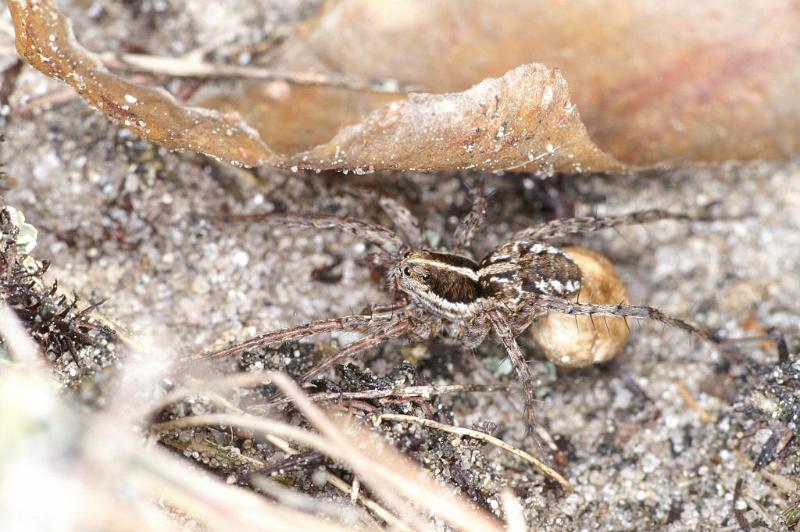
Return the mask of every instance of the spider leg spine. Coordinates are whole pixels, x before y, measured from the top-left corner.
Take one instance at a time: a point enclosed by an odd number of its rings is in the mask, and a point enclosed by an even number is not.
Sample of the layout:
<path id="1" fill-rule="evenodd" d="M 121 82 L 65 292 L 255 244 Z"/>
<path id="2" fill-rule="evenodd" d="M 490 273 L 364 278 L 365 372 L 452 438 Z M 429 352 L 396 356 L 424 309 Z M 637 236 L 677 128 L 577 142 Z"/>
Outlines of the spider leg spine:
<path id="1" fill-rule="evenodd" d="M 653 320 L 697 336 L 711 343 L 719 344 L 720 340 L 714 332 L 698 327 L 678 318 L 668 315 L 653 307 L 618 304 L 612 305 L 581 303 L 576 303 L 563 299 L 546 296 L 540 296 L 533 305 L 539 309 L 553 311 L 565 314 L 582 315 L 602 315 L 624 319 L 627 325 L 627 317 Z"/>

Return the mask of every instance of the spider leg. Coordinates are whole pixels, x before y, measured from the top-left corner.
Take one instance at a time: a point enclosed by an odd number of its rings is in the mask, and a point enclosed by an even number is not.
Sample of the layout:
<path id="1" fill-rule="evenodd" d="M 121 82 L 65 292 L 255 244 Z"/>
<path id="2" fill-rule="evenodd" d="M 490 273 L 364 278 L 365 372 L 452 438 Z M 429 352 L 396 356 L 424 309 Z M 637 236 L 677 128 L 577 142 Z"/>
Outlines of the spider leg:
<path id="1" fill-rule="evenodd" d="M 533 408 L 535 400 L 534 383 L 534 379 L 525 357 L 516 341 L 508 322 L 503 315 L 496 311 L 491 311 L 488 317 L 492 324 L 495 334 L 505 349 L 514 367 L 521 382 L 525 398 L 525 414 L 527 422 L 527 433 L 531 432 L 535 425 L 534 412 Z"/>
<path id="2" fill-rule="evenodd" d="M 301 338 L 312 335 L 337 331 L 344 331 L 365 332 L 376 325 L 375 321 L 390 322 L 392 318 L 391 314 L 372 314 L 368 315 L 353 315 L 315 321 L 267 333 L 248 340 L 210 353 L 199 353 L 187 359 L 194 361 L 204 359 L 221 358 L 237 354 L 247 350 L 279 342 L 284 342 Z"/>
<path id="3" fill-rule="evenodd" d="M 423 233 L 419 222 L 409 209 L 395 200 L 389 197 L 381 197 L 378 202 L 382 208 L 391 219 L 394 225 L 406 239 L 410 246 L 415 248 L 419 248 L 423 247 Z"/>
<path id="4" fill-rule="evenodd" d="M 262 222 L 274 225 L 286 225 L 322 229 L 338 229 L 352 234 L 377 246 L 391 257 L 398 257 L 408 247 L 397 234 L 382 226 L 354 218 L 343 216 L 317 215 L 290 215 L 266 213 L 264 214 L 238 215 L 229 215 L 225 217 L 225 221 Z"/>
<path id="5" fill-rule="evenodd" d="M 709 221 L 722 218 L 711 216 L 708 207 L 702 207 L 697 214 L 693 214 L 656 209 L 637 211 L 617 216 L 599 217 L 582 217 L 558 219 L 533 226 L 518 232 L 513 236 L 511 240 L 522 240 L 545 241 L 573 235 L 588 233 L 607 228 L 614 228 L 624 225 L 630 225 L 645 224 L 663 220 Z"/>
<path id="6" fill-rule="evenodd" d="M 405 237 L 406 241 L 411 247 L 418 248 L 423 247 L 423 233 L 418 219 L 401 203 L 392 198 L 365 188 L 344 186 L 344 190 L 349 193 L 369 203 L 378 203 L 383 210 L 391 220 L 394 226 L 399 232 L 401 236 Z"/>
<path id="7" fill-rule="evenodd" d="M 471 210 L 459 223 L 454 232 L 453 239 L 453 247 L 457 250 L 463 250 L 469 246 L 475 233 L 485 221 L 487 203 L 484 193 L 482 182 L 472 189 L 473 201 Z"/>
<path id="8" fill-rule="evenodd" d="M 411 319 L 405 317 L 396 320 L 392 320 L 385 326 L 349 344 L 332 356 L 326 359 L 303 375 L 300 382 L 306 382 L 328 368 L 340 361 L 400 336 L 411 330 L 413 323 Z"/>
<path id="9" fill-rule="evenodd" d="M 397 264 L 398 260 L 402 257 L 398 256 L 393 257 L 381 250 L 377 250 L 369 253 L 366 256 L 366 263 L 370 266 L 379 270 L 382 269 L 388 269 Z"/>
<path id="10" fill-rule="evenodd" d="M 546 312 L 550 311 L 575 315 L 597 315 L 626 318 L 630 317 L 654 320 L 697 336 L 706 341 L 716 344 L 724 343 L 722 339 L 715 333 L 664 313 L 653 307 L 645 306 L 578 303 L 569 300 L 540 295 L 533 304 L 535 309 Z"/>
<path id="11" fill-rule="evenodd" d="M 394 313 L 406 307 L 408 303 L 405 299 L 400 299 L 389 303 L 369 304 L 362 309 L 361 314 L 364 315 L 382 314 L 389 313 Z"/>

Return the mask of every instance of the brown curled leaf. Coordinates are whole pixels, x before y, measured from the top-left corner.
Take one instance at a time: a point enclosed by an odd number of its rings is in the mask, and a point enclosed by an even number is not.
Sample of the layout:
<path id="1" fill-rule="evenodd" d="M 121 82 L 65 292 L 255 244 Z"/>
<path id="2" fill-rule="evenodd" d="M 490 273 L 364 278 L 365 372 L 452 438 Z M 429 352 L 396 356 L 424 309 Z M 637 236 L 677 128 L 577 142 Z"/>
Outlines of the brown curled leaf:
<path id="1" fill-rule="evenodd" d="M 578 173 L 585 171 L 608 171 L 621 169 L 621 165 L 594 145 L 586 132 L 576 108 L 570 101 L 566 82 L 558 72 L 537 63 L 515 68 L 499 78 L 488 79 L 463 92 L 437 95 L 412 93 L 407 99 L 393 102 L 374 111 L 356 125 L 343 128 L 329 142 L 291 157 L 291 164 L 309 168 L 325 168 L 375 170 L 390 169 L 418 169 L 433 170 L 466 169 L 533 171 L 548 174 L 553 172 Z"/>
<path id="2" fill-rule="evenodd" d="M 280 66 L 322 72 L 393 79 L 434 92 L 463 90 L 486 77 L 498 76 L 520 64 L 538 62 L 560 69 L 570 86 L 571 95 L 594 142 L 622 163 L 641 166 L 765 158 L 786 159 L 800 151 L 800 2 L 789 0 L 672 0 L 666 3 L 650 0 L 574 0 L 566 2 L 523 0 L 410 0 L 389 3 L 369 0 L 328 0 L 319 15 L 298 29 L 279 54 Z"/>
<path id="3" fill-rule="evenodd" d="M 571 103 L 567 83 L 559 72 L 538 64 L 528 64 L 513 69 L 500 77 L 487 79 L 462 92 L 439 94 L 388 94 L 315 86 L 293 86 L 282 82 L 262 83 L 244 82 L 236 89 L 200 99 L 203 105 L 238 113 L 257 128 L 270 147 L 284 158 L 283 166 L 313 169 L 335 169 L 360 171 L 409 169 L 428 170 L 470 169 L 531 171 L 545 175 L 555 172 L 610 171 L 622 169 L 622 165 L 596 147 L 588 135 L 575 106 Z"/>
<path id="4" fill-rule="evenodd" d="M 111 73 L 90 53 L 75 40 L 69 20 L 61 14 L 51 0 L 9 0 L 9 6 L 15 26 L 17 51 L 26 61 L 47 75 L 64 81 L 76 90 L 90 105 L 110 118 L 141 136 L 173 150 L 192 150 L 247 166 L 269 164 L 275 157 L 255 131 L 234 116 L 228 116 L 206 109 L 183 106 L 164 90 L 143 87 L 125 80 Z"/>
<path id="5" fill-rule="evenodd" d="M 463 92 L 444 94 L 379 95 L 328 87 L 294 87 L 285 83 L 282 90 L 266 92 L 273 102 L 236 96 L 207 101 L 233 112 L 227 113 L 183 106 L 163 90 L 140 87 L 108 72 L 103 65 L 75 41 L 68 20 L 60 14 L 52 0 L 11 0 L 10 5 L 17 34 L 17 50 L 29 63 L 48 75 L 64 80 L 95 108 L 144 137 L 171 149 L 190 149 L 248 166 L 269 165 L 296 168 L 365 171 L 391 169 L 445 170 L 462 169 L 535 171 L 542 173 L 616 170 L 622 166 L 592 143 L 569 96 L 566 82 L 559 72 L 538 64 L 521 65 L 498 78 L 488 79 Z M 251 116 L 263 138 L 236 117 Z M 282 155 L 276 155 L 272 146 L 278 146 Z"/>
<path id="6" fill-rule="evenodd" d="M 285 157 L 311 149 L 330 140 L 342 126 L 360 122 L 371 112 L 391 102 L 406 98 L 405 94 L 373 92 L 326 86 L 296 85 L 281 80 L 264 83 L 248 81 L 225 85 L 223 90 L 213 87 L 201 89 L 193 100 L 196 104 L 225 112 L 239 113 L 245 121 L 257 128 L 262 138 L 278 156 Z"/>

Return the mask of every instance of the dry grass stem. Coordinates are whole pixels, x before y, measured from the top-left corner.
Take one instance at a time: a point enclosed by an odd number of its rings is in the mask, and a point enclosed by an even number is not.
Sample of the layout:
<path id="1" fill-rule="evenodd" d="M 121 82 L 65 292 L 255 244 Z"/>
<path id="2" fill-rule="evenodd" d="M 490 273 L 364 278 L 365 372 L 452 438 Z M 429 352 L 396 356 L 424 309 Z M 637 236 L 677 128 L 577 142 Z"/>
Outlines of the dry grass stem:
<path id="1" fill-rule="evenodd" d="M 381 439 L 350 424 L 343 430 L 305 397 L 301 389 L 283 374 L 272 374 L 273 383 L 291 398 L 312 424 L 320 430 L 321 435 L 314 434 L 286 423 L 244 415 L 214 414 L 181 418 L 155 425 L 151 428 L 156 434 L 187 427 L 213 425 L 236 426 L 287 439 L 316 450 L 352 468 L 354 473 L 375 493 L 395 510 L 404 522 L 413 528 L 425 528 L 429 527 L 427 517 L 415 510 L 415 506 L 423 508 L 454 526 L 464 530 L 500 530 L 499 524 L 490 517 L 459 498 L 443 490 L 441 485 L 428 478 L 427 474 L 405 458 L 397 454 Z"/>
<path id="2" fill-rule="evenodd" d="M 4 302 L 0 302 L 0 334 L 5 342 L 8 350 L 12 358 L 18 362 L 28 366 L 42 366 L 41 358 L 39 354 L 39 349 L 26 331 L 16 314 Z"/>
<path id="3" fill-rule="evenodd" d="M 525 520 L 523 508 L 519 500 L 510 489 L 506 488 L 501 493 L 501 502 L 503 503 L 504 513 L 506 518 L 507 528 L 507 532 L 525 532 L 528 528 Z"/>
<path id="4" fill-rule="evenodd" d="M 197 381 L 193 383 L 171 391 L 159 399 L 146 405 L 135 412 L 134 416 L 138 419 L 143 419 L 158 412 L 173 403 L 181 400 L 191 395 L 237 387 L 249 386 L 253 386 L 261 384 L 267 384 L 270 382 L 271 372 L 263 372 L 259 373 L 240 373 L 210 380 L 202 381 Z"/>
<path id="5" fill-rule="evenodd" d="M 191 52 L 182 57 L 174 57 L 127 53 L 118 54 L 112 53 L 104 53 L 96 55 L 107 68 L 174 77 L 213 78 L 236 78 L 260 80 L 283 80 L 294 84 L 311 85 L 321 85 L 344 88 L 352 90 L 399 93 L 406 93 L 412 87 L 402 87 L 392 80 L 380 81 L 372 81 L 353 76 L 346 76 L 305 71 L 278 69 L 249 65 L 236 65 L 208 62 L 197 59 L 195 54 Z"/>
<path id="6" fill-rule="evenodd" d="M 333 392 L 312 394 L 307 397 L 312 401 L 317 402 L 357 399 L 378 399 L 392 397 L 402 399 L 416 397 L 428 399 L 434 396 L 455 393 L 487 393 L 503 391 L 508 387 L 477 384 L 463 384 L 461 385 L 431 385 L 411 386 L 378 390 L 367 390 L 355 392 Z M 279 399 L 270 404 L 277 405 L 291 402 L 291 399 Z"/>
<path id="7" fill-rule="evenodd" d="M 395 495 L 388 499 L 381 497 L 387 503 L 405 499 L 439 517 L 454 527 L 465 530 L 500 530 L 500 524 L 491 517 L 460 498 L 442 489 L 442 485 L 432 480 L 427 473 L 412 462 L 392 449 L 383 439 L 352 424 L 341 427 L 313 404 L 290 378 L 283 374 L 275 374 L 273 383 L 294 401 L 297 407 L 317 429 L 329 439 L 348 460 L 355 474 L 374 491 Z M 408 504 L 393 504 L 401 517 L 411 516 L 414 521 L 405 521 L 412 527 L 421 520 L 411 513 Z"/>
<path id="8" fill-rule="evenodd" d="M 394 515 L 379 504 L 366 496 L 359 494 L 357 502 L 394 529 L 403 530 L 408 529 Z M 164 440 L 166 445 L 182 452 L 189 450 L 214 454 L 220 449 L 195 439 L 190 442 L 185 442 L 178 440 Z M 326 481 L 347 496 L 351 497 L 351 485 L 332 473 L 326 472 Z M 288 455 L 295 455 L 299 452 L 283 439 L 273 435 L 265 435 L 266 439 Z M 254 471 L 259 471 L 267 468 L 266 464 L 259 459 L 240 455 L 252 466 Z M 260 489 L 259 477 L 253 476 L 250 481 Z"/>
<path id="9" fill-rule="evenodd" d="M 695 412 L 696 412 L 701 421 L 705 424 L 713 424 L 715 420 L 714 416 L 704 409 L 688 389 L 682 381 L 675 381 L 675 385 L 678 392 L 689 407 Z"/>
<path id="10" fill-rule="evenodd" d="M 409 415 L 397 414 L 380 414 L 374 418 L 376 424 L 380 424 L 384 420 L 397 421 L 415 423 L 428 427 L 459 435 L 474 438 L 489 443 L 510 453 L 534 465 L 549 477 L 555 480 L 567 490 L 572 492 L 573 486 L 562 475 L 525 451 L 518 449 L 499 439 L 486 433 L 474 430 L 441 423 L 432 420 Z"/>

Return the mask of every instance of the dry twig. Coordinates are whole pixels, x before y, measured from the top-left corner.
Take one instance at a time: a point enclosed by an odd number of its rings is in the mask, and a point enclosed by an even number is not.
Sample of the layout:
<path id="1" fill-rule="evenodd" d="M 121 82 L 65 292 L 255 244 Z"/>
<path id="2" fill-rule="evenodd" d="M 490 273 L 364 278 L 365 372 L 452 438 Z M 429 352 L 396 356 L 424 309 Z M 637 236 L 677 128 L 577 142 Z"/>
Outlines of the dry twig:
<path id="1" fill-rule="evenodd" d="M 675 385 L 678 392 L 691 409 L 696 412 L 701 421 L 705 424 L 712 424 L 715 420 L 713 415 L 703 408 L 697 400 L 691 393 L 683 382 L 679 381 L 675 381 Z"/>
<path id="2" fill-rule="evenodd" d="M 496 386 L 476 384 L 463 384 L 461 385 L 430 385 L 410 386 L 377 390 L 366 390 L 354 392 L 329 392 L 313 394 L 308 396 L 311 401 L 318 402 L 358 399 L 379 399 L 393 397 L 400 399 L 405 399 L 417 397 L 428 399 L 434 396 L 454 393 L 493 392 L 506 390 L 506 386 Z M 291 399 L 279 399 L 269 404 L 276 405 L 291 402 Z"/>
<path id="3" fill-rule="evenodd" d="M 451 433 L 476 439 L 491 444 L 508 452 L 528 462 L 533 464 L 545 474 L 556 481 L 569 491 L 574 491 L 572 485 L 559 473 L 525 451 L 518 449 L 503 441 L 486 433 L 472 429 L 463 428 L 441 423 L 428 419 L 409 415 L 397 414 L 381 414 L 374 418 L 376 424 L 380 424 L 384 420 L 389 420 L 416 423 L 431 428 Z"/>
<path id="4" fill-rule="evenodd" d="M 350 467 L 353 471 L 372 491 L 397 512 L 401 519 L 412 527 L 423 528 L 427 526 L 427 519 L 414 508 L 423 508 L 459 529 L 472 530 L 500 530 L 498 523 L 482 512 L 478 511 L 446 491 L 408 460 L 392 451 L 381 438 L 363 431 L 352 425 L 344 432 L 309 401 L 289 378 L 281 374 L 272 374 L 272 382 L 291 398 L 311 423 L 321 431 L 321 436 L 282 422 L 243 415 L 216 414 L 182 418 L 154 425 L 151 430 L 158 433 L 185 427 L 212 425 L 236 426 L 292 440 L 301 445 L 317 450 Z"/>
<path id="5" fill-rule="evenodd" d="M 322 85 L 364 91 L 399 93 L 407 93 L 412 87 L 401 86 L 393 80 L 372 81 L 357 77 L 315 72 L 279 69 L 250 65 L 235 65 L 203 61 L 196 58 L 196 54 L 190 53 L 183 57 L 174 57 L 127 53 L 103 53 L 96 56 L 107 68 L 174 77 L 211 78 L 235 78 L 261 80 L 283 80 L 294 84 L 311 85 Z"/>

